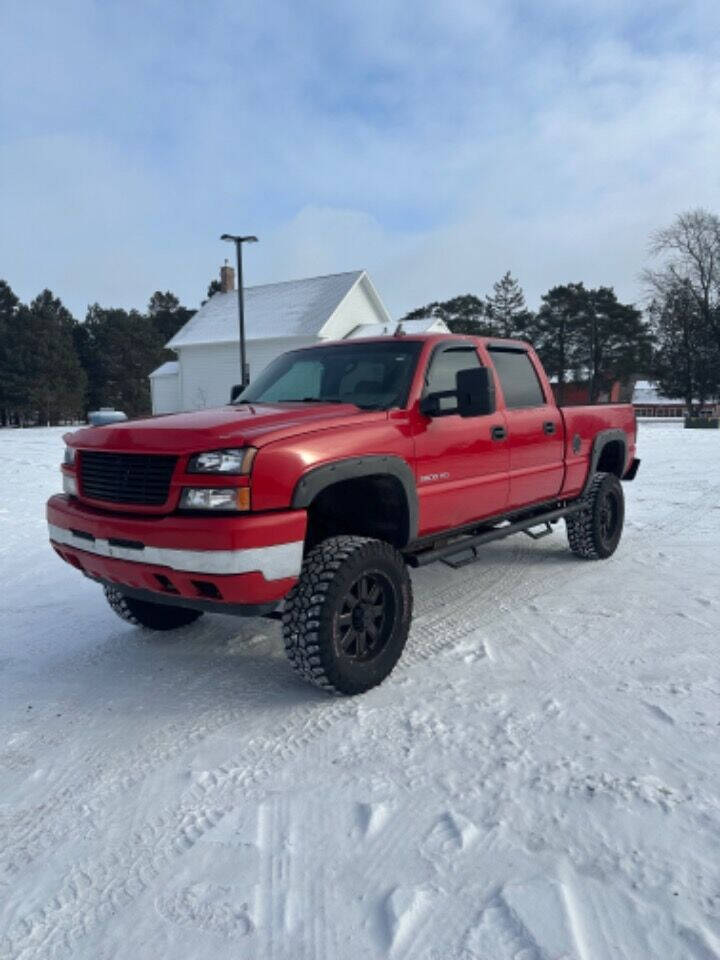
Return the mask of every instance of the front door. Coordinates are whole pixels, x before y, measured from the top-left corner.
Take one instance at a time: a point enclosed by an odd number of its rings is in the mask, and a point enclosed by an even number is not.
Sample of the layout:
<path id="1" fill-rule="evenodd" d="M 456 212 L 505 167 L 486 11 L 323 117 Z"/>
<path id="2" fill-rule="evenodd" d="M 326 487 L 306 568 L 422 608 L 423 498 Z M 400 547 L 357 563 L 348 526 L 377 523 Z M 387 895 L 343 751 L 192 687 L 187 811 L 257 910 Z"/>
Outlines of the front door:
<path id="1" fill-rule="evenodd" d="M 488 416 L 462 417 L 452 411 L 457 407 L 454 398 L 447 398 L 442 402 L 439 415 L 428 417 L 417 413 L 415 437 L 416 476 L 420 513 L 419 535 L 458 526 L 500 513 L 504 510 L 508 495 L 509 456 L 504 415 L 500 412 Z M 455 342 L 441 344 L 430 357 L 425 382 L 424 394 L 455 390 L 457 371 L 481 365 L 477 350 L 472 343 Z"/>

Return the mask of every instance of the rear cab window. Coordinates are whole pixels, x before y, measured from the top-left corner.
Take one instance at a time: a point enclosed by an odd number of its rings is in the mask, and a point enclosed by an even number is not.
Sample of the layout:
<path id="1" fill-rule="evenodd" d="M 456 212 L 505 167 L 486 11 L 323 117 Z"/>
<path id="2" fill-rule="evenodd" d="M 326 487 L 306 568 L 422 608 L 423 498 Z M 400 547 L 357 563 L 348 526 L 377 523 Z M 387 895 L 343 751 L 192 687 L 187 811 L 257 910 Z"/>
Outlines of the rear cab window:
<path id="1" fill-rule="evenodd" d="M 511 409 L 524 409 L 545 406 L 547 402 L 539 377 L 529 354 L 525 350 L 490 346 L 488 351 L 500 381 L 506 408 Z"/>

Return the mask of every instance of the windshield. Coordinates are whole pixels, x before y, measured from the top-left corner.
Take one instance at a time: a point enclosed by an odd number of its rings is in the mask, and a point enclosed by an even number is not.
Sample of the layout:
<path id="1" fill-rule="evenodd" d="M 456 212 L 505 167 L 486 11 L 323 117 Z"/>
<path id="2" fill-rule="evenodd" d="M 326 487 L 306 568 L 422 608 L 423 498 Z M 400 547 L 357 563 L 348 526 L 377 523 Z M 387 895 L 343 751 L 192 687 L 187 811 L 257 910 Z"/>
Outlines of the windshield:
<path id="1" fill-rule="evenodd" d="M 353 404 L 363 409 L 383 410 L 404 405 L 422 342 L 398 339 L 393 341 L 341 344 L 289 352 L 277 358 L 253 381 L 234 403 L 313 402 L 344 403 Z"/>

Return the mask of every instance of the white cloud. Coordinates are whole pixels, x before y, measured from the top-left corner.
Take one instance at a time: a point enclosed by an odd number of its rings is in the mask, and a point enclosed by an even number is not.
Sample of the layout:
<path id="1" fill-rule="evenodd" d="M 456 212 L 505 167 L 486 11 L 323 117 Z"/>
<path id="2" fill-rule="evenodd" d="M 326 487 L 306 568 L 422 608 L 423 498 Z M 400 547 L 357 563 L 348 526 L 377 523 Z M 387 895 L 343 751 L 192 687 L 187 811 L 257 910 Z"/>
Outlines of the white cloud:
<path id="1" fill-rule="evenodd" d="M 350 0 L 273 5 L 213 0 L 200 9 L 159 2 L 103 7 L 81 0 L 60 7 L 47 1 L 31 8 L 9 0 L 3 13 L 7 53 L 0 68 L 0 100 L 5 132 L 0 144 L 0 273 L 26 299 L 48 284 L 81 316 L 88 301 L 142 306 L 156 287 L 175 289 L 188 303 L 197 303 L 226 252 L 216 238 L 225 230 L 251 230 L 262 238 L 246 260 L 249 282 L 367 267 L 394 313 L 463 291 L 485 292 L 506 268 L 518 275 L 533 306 L 549 286 L 572 280 L 615 285 L 621 297 L 637 300 L 648 232 L 681 210 L 699 204 L 720 210 L 718 173 L 720 73 L 716 51 L 720 11 L 706 2 L 616 3 L 554 0 L 541 6 L 456 0 L 442 5 L 389 0 L 360 7 Z"/>

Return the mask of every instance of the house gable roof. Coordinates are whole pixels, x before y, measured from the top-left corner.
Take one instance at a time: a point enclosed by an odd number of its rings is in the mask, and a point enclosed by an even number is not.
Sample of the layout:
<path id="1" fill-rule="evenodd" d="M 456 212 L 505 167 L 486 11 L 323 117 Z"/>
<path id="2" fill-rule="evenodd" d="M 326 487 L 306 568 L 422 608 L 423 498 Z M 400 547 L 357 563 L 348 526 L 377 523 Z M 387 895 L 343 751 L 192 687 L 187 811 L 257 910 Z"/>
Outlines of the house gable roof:
<path id="1" fill-rule="evenodd" d="M 245 329 L 247 340 L 316 336 L 350 291 L 366 274 L 363 270 L 244 288 Z M 238 291 L 213 295 L 166 345 L 172 349 L 202 344 L 238 342 Z"/>
<path id="2" fill-rule="evenodd" d="M 166 377 L 173 376 L 177 376 L 179 372 L 179 365 L 178 361 L 167 361 L 155 370 L 149 375 L 152 378 Z"/>

